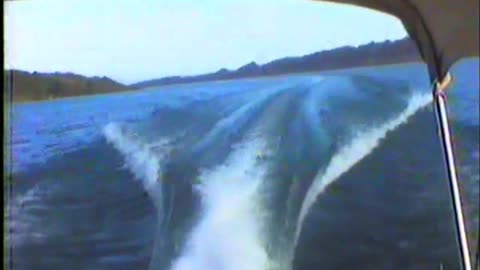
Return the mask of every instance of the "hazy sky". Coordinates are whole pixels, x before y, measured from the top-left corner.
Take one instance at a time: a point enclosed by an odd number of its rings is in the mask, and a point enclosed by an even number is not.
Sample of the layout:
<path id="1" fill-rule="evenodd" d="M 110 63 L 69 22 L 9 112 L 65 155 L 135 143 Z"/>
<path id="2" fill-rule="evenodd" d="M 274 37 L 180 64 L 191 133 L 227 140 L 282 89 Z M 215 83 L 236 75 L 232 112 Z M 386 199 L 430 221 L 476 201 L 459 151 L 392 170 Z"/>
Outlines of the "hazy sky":
<path id="1" fill-rule="evenodd" d="M 5 8 L 7 68 L 46 72 L 69 71 L 90 76 L 108 76 L 121 82 L 128 83 L 171 75 L 197 74 L 214 71 L 223 67 L 234 69 L 253 60 L 260 64 L 286 56 L 297 56 L 345 45 L 355 46 L 373 41 L 393 40 L 406 36 L 405 30 L 399 21 L 387 15 L 356 7 L 305 0 L 131 0 L 89 0 L 25 0 L 5 3 Z"/>

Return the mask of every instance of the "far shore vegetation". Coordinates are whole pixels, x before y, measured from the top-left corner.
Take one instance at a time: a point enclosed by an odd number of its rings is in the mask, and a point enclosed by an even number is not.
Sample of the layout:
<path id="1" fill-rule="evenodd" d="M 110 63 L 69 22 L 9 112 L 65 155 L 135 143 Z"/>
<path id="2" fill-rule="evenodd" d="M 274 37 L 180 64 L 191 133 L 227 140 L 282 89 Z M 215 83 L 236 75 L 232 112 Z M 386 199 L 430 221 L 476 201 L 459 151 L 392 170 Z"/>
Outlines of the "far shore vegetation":
<path id="1" fill-rule="evenodd" d="M 396 41 L 374 42 L 356 47 L 347 46 L 297 57 L 288 57 L 276 60 L 262 65 L 252 62 L 234 70 L 221 69 L 217 72 L 193 76 L 176 76 L 144 81 L 129 85 L 122 84 L 107 77 L 88 77 L 72 73 L 50 73 L 30 72 L 18 70 L 6 70 L 4 75 L 6 80 L 5 89 L 8 100 L 12 102 L 24 102 L 39 101 L 69 97 L 112 93 L 165 85 L 224 80 L 270 76 L 298 73 L 305 73 L 381 65 L 387 65 L 422 61 L 413 41 L 408 38 L 404 38 Z"/>

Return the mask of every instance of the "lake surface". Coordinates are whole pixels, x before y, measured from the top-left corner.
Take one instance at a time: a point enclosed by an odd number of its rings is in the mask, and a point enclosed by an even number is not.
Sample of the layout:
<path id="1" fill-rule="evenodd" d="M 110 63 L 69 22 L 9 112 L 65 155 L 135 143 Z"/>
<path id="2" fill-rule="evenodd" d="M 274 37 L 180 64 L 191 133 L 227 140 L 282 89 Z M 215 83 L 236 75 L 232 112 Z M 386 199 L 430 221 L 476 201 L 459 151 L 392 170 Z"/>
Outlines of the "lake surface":
<path id="1" fill-rule="evenodd" d="M 6 166 L 11 173 L 13 183 L 8 204 L 9 240 L 13 269 L 120 269 L 225 270 L 354 269 L 461 269 L 447 179 L 432 107 L 426 68 L 419 64 L 401 65 L 310 74 L 167 86 L 133 92 L 14 105 L 11 112 L 11 160 Z M 478 235 L 479 205 L 479 111 L 478 60 L 468 60 L 453 68 L 454 84 L 448 95 L 468 231 L 473 245 Z"/>

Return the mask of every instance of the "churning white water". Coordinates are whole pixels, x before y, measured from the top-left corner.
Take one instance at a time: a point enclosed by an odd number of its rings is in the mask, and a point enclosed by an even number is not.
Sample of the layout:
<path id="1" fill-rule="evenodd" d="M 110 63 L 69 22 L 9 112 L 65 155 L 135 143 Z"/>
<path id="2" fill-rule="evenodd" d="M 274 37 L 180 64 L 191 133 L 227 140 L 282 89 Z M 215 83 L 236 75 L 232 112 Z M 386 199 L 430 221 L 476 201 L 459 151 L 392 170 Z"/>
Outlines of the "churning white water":
<path id="1" fill-rule="evenodd" d="M 208 269 L 213 270 L 242 270 L 246 269 L 257 270 L 269 269 L 270 261 L 265 248 L 265 243 L 262 237 L 262 204 L 259 190 L 263 182 L 267 168 L 261 164 L 257 158 L 258 153 L 264 149 L 262 140 L 254 139 L 238 146 L 225 163 L 211 170 L 205 171 L 200 175 L 201 183 L 196 187 L 202 198 L 202 217 L 192 230 L 182 255 L 173 263 L 172 270 Z"/>

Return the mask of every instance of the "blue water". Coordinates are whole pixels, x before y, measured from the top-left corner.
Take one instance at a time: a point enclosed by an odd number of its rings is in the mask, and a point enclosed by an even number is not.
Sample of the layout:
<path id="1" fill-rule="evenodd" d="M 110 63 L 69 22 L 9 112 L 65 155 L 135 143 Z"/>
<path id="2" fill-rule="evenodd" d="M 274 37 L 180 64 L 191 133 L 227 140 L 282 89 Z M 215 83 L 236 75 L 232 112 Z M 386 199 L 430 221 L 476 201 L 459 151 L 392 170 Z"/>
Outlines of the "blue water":
<path id="1" fill-rule="evenodd" d="M 11 155 L 7 166 L 13 181 L 9 202 L 9 233 L 14 269 L 349 269 L 419 269 L 460 269 L 448 187 L 432 108 L 426 68 L 421 63 L 393 66 L 285 76 L 157 87 L 132 92 L 14 105 L 11 111 Z M 478 60 L 467 60 L 453 68 L 454 84 L 449 93 L 449 108 L 457 149 L 459 171 L 472 246 L 478 236 L 478 195 L 479 174 L 478 161 L 479 105 Z"/>

